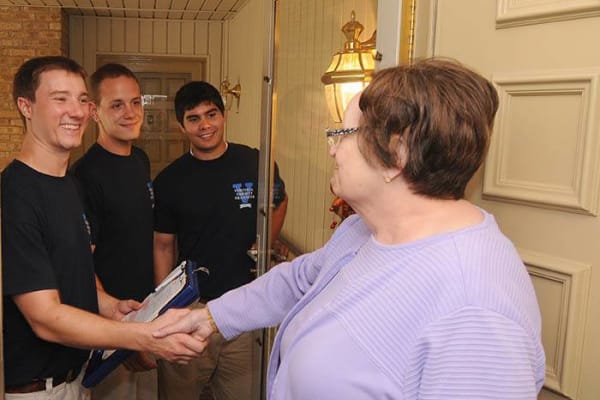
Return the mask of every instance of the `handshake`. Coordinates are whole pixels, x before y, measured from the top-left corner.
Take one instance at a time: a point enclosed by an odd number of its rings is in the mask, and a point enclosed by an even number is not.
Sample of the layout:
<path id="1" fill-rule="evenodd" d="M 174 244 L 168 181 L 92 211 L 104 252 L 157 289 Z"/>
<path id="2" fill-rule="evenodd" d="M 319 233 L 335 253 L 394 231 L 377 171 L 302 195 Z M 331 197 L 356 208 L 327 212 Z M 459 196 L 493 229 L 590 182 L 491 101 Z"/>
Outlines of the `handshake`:
<path id="1" fill-rule="evenodd" d="M 152 331 L 152 336 L 157 344 L 164 343 L 155 350 L 148 349 L 154 354 L 168 361 L 186 364 L 194 358 L 200 356 L 208 344 L 209 337 L 218 330 L 207 307 L 199 309 L 190 309 L 186 308 L 178 309 L 171 309 L 150 323 L 150 328 Z"/>

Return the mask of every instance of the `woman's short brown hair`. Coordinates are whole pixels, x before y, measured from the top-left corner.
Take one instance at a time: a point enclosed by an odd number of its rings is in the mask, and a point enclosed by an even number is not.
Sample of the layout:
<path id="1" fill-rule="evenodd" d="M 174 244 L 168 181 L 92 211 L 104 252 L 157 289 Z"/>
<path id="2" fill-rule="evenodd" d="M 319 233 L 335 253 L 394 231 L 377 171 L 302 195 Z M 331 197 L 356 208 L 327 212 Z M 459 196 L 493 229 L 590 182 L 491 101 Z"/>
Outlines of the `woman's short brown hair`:
<path id="1" fill-rule="evenodd" d="M 495 89 L 489 81 L 454 60 L 442 59 L 426 59 L 413 64 L 385 69 L 375 74 L 372 81 L 360 97 L 359 106 L 363 114 L 364 133 L 360 135 L 361 150 L 368 160 L 374 155 L 384 167 L 401 167 L 403 177 L 415 193 L 435 198 L 458 199 L 463 197 L 466 185 L 481 164 L 486 154 L 498 104 L 498 97 Z M 406 158 L 401 166 L 397 145 L 401 141 L 406 147 Z M 399 136 L 400 141 L 391 139 Z"/>

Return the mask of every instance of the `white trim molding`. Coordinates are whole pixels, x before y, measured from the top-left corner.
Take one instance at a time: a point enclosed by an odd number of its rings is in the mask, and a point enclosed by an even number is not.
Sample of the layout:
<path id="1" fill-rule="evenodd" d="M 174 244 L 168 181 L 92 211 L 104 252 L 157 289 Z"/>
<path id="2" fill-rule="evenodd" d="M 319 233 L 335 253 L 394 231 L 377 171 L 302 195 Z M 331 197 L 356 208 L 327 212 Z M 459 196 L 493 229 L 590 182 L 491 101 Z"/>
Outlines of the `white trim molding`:
<path id="1" fill-rule="evenodd" d="M 600 15 L 600 0 L 539 0 L 535 1 L 527 0 L 497 0 L 496 26 L 499 28 L 507 28 L 517 26 L 546 23 L 551 22 L 593 17 Z"/>
<path id="2" fill-rule="evenodd" d="M 576 398 L 582 364 L 584 337 L 589 294 L 590 290 L 591 266 L 577 261 L 565 259 L 524 249 L 517 249 L 532 279 L 540 304 L 548 306 L 542 312 L 544 346 L 547 358 L 545 386 L 572 399 Z"/>
<path id="3" fill-rule="evenodd" d="M 589 215 L 597 215 L 600 189 L 600 111 L 598 106 L 600 87 L 600 68 L 554 71 L 543 71 L 521 74 L 496 74 L 491 78 L 498 90 L 500 104 L 484 173 L 482 198 L 530 205 Z M 550 154 L 539 160 L 538 149 L 547 149 L 550 144 L 558 148 L 564 157 L 569 157 L 568 168 L 550 173 L 556 166 Z M 570 114 L 545 112 L 546 105 L 550 110 L 568 106 Z M 561 125 L 550 139 L 547 135 L 554 129 L 553 122 Z M 529 107 L 537 107 L 538 113 L 532 113 Z M 529 173 L 535 169 L 543 172 Z"/>

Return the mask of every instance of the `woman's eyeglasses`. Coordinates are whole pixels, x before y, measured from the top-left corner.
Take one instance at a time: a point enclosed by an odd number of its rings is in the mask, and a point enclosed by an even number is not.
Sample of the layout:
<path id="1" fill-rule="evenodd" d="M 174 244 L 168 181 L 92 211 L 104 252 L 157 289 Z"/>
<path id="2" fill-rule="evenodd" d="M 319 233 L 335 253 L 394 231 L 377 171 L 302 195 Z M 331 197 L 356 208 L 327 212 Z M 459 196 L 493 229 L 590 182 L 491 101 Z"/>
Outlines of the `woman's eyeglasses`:
<path id="1" fill-rule="evenodd" d="M 327 140 L 329 146 L 337 146 L 341 140 L 343 136 L 344 136 L 358 132 L 362 128 L 358 127 L 351 127 L 353 128 L 325 129 Z"/>

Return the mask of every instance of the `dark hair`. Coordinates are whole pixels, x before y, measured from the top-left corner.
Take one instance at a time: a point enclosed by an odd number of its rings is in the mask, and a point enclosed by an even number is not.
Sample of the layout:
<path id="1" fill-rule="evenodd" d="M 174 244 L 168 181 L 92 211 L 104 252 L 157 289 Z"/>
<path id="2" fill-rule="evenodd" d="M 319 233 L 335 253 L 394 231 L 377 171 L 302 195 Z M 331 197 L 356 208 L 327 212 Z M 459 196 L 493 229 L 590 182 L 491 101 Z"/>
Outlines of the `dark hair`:
<path id="1" fill-rule="evenodd" d="M 18 109 L 17 101 L 20 96 L 35 102 L 35 93 L 40 84 L 40 75 L 44 72 L 55 70 L 63 70 L 71 73 L 80 75 L 85 83 L 87 75 L 84 69 L 75 61 L 66 57 L 60 56 L 44 56 L 30 59 L 20 66 L 14 77 L 13 84 L 13 100 Z M 22 120 L 25 124 L 25 117 L 21 115 Z"/>
<path id="2" fill-rule="evenodd" d="M 128 68 L 122 64 L 114 63 L 110 63 L 100 66 L 90 77 L 90 95 L 94 102 L 99 103 L 100 101 L 100 85 L 104 80 L 117 78 L 123 76 L 133 79 L 141 90 L 141 86 L 139 81 L 135 74 Z"/>
<path id="3" fill-rule="evenodd" d="M 436 198 L 458 199 L 463 197 L 466 185 L 483 161 L 487 151 L 495 115 L 498 107 L 498 97 L 494 86 L 486 79 L 454 60 L 442 59 L 426 59 L 412 64 L 385 69 L 375 74 L 370 84 L 360 96 L 359 106 L 363 114 L 364 134 L 359 136 L 361 151 L 368 161 L 374 155 L 384 167 L 401 167 L 403 177 L 414 193 Z M 406 147 L 406 155 L 402 166 L 397 147 L 401 141 Z"/>
<path id="4" fill-rule="evenodd" d="M 183 117 L 186 111 L 190 110 L 202 103 L 208 102 L 214 104 L 224 115 L 224 105 L 222 97 L 218 90 L 215 87 L 208 83 L 203 81 L 190 81 L 182 86 L 177 92 L 174 99 L 176 117 L 178 122 L 183 125 Z"/>

